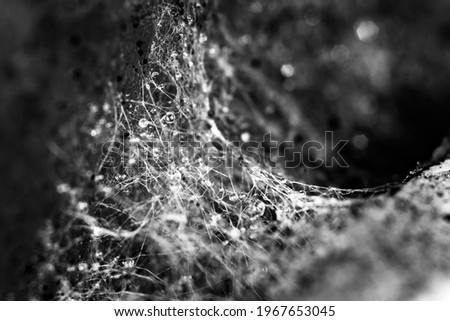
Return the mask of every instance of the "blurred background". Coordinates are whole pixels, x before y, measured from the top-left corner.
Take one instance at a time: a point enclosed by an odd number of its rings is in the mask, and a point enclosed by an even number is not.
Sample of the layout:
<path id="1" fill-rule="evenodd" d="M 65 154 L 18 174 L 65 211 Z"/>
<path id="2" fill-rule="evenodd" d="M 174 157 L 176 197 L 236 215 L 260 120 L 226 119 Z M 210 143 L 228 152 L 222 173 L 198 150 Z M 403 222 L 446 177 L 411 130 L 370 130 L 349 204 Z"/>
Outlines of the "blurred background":
<path id="1" fill-rule="evenodd" d="M 234 69 L 235 81 L 234 98 L 230 107 L 230 119 L 236 126 L 235 139 L 244 135 L 256 141 L 269 130 L 278 141 L 293 140 L 298 146 L 310 139 L 323 140 L 325 131 L 333 131 L 335 140 L 349 140 L 342 153 L 350 168 L 295 169 L 287 171 L 290 176 L 312 183 L 353 188 L 370 186 L 401 180 L 420 163 L 430 161 L 435 150 L 449 133 L 450 107 L 450 2 L 443 0 L 430 1 L 408 0 L 353 0 L 319 1 L 315 0 L 249 1 L 217 1 L 217 15 L 211 32 Z"/>
<path id="2" fill-rule="evenodd" d="M 120 18 L 125 14 L 122 1 L 84 0 L 44 0 L 40 1 L 16 0 L 0 0 L 0 143 L 2 147 L 0 154 L 0 168 L 2 180 L 0 187 L 0 299 L 28 300 L 38 293 L 40 299 L 52 298 L 54 284 L 44 282 L 47 276 L 37 272 L 38 266 L 48 259 L 43 256 L 41 231 L 49 225 L 50 220 L 61 217 L 61 209 L 64 202 L 55 187 L 61 179 L 80 186 L 78 172 L 92 168 L 96 160 L 92 154 L 80 129 L 87 120 L 89 102 L 104 103 L 105 83 L 114 77 L 119 68 L 112 68 L 117 47 L 126 47 L 119 40 L 121 36 L 128 39 L 121 27 Z M 64 154 L 71 150 L 72 155 Z"/>

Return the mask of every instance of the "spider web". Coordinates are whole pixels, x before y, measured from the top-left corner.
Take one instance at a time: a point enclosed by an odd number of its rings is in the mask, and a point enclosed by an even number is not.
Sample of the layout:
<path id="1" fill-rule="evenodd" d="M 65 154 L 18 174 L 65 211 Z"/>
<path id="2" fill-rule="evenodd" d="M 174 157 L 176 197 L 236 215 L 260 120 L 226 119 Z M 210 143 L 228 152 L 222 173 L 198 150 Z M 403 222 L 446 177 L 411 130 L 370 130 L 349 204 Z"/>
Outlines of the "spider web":
<path id="1" fill-rule="evenodd" d="M 218 110 L 227 106 L 231 98 L 227 91 L 213 92 L 206 61 L 211 44 L 207 43 L 207 35 L 195 24 L 202 14 L 202 8 L 191 4 L 182 7 L 171 4 L 159 4 L 153 12 L 153 36 L 148 48 L 150 63 L 145 66 L 140 63 L 136 78 L 137 93 L 121 92 L 111 83 L 108 88 L 108 100 L 103 107 L 103 120 L 95 124 L 96 138 L 103 151 L 95 171 L 95 190 L 89 201 L 82 200 L 83 190 L 62 183 L 58 190 L 68 196 L 67 213 L 68 223 L 58 230 L 48 226 L 46 247 L 60 271 L 58 299 L 212 299 L 220 297 L 239 297 L 249 293 L 256 298 L 264 298 L 263 291 L 254 285 L 269 277 L 276 280 L 282 278 L 282 267 L 274 254 L 282 243 L 291 255 L 297 255 L 312 246 L 308 243 L 309 224 L 321 216 L 350 205 L 349 198 L 367 197 L 398 187 L 391 185 L 369 189 L 350 190 L 309 185 L 287 179 L 258 164 L 237 149 L 231 155 L 232 168 L 217 162 L 206 162 L 200 149 L 192 147 L 216 141 L 226 145 L 230 144 L 209 115 L 211 100 Z M 287 242 L 293 230 L 303 235 L 294 242 Z M 220 160 L 221 150 L 212 148 L 211 159 Z M 220 68 L 212 69 L 219 74 Z M 220 50 L 215 56 L 221 58 Z"/>

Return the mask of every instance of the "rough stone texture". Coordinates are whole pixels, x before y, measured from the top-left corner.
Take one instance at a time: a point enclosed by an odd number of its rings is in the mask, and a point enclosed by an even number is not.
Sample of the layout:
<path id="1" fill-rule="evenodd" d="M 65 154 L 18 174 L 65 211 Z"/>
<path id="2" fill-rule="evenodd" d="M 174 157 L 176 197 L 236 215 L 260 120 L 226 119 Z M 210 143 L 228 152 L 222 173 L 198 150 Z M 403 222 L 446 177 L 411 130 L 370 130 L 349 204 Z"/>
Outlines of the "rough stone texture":
<path id="1" fill-rule="evenodd" d="M 437 281 L 448 280 L 448 270 L 450 266 L 449 236 L 450 232 L 449 206 L 450 202 L 450 159 L 438 165 L 433 166 L 408 182 L 395 195 L 379 195 L 366 199 L 323 201 L 328 207 L 320 210 L 331 218 L 332 229 L 327 226 L 319 226 L 312 241 L 315 245 L 315 252 L 294 259 L 293 265 L 304 266 L 299 277 L 299 270 L 291 270 L 295 274 L 286 276 L 287 283 L 296 280 L 298 286 L 290 287 L 286 284 L 280 284 L 279 288 L 274 290 L 274 296 L 281 299 L 358 300 L 388 300 L 441 297 L 443 289 L 435 285 Z M 421 296 L 417 295 L 429 289 L 430 283 L 433 288 Z M 291 288 L 290 292 L 286 293 L 285 288 Z"/>

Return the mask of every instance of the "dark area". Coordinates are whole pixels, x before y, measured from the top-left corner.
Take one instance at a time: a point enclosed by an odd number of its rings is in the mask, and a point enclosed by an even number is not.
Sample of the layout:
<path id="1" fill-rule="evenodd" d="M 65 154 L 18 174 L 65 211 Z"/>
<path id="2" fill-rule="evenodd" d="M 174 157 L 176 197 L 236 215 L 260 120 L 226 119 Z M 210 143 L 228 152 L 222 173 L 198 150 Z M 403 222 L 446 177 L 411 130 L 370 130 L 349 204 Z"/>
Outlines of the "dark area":
<path id="1" fill-rule="evenodd" d="M 235 1 L 219 2 L 218 24 L 223 26 L 217 36 L 225 46 L 232 46 L 235 53 L 229 60 L 236 69 L 236 77 L 241 82 L 232 105 L 250 122 L 255 116 L 268 119 L 250 130 L 253 139 L 257 140 L 272 127 L 279 129 L 276 133 L 278 141 L 295 141 L 298 147 L 310 139 L 322 140 L 325 131 L 333 131 L 336 140 L 350 140 L 342 153 L 350 168 L 291 169 L 288 174 L 311 183 L 355 188 L 372 186 L 400 180 L 416 165 L 430 160 L 434 149 L 440 145 L 444 137 L 450 134 L 449 127 L 450 114 L 448 89 L 450 81 L 448 1 L 428 2 L 403 0 L 394 2 L 387 0 L 361 1 L 354 0 L 318 2 L 310 1 Z M 286 125 L 295 116 L 304 122 L 296 128 Z M 303 130 L 307 126 L 319 134 L 314 138 L 311 130 Z M 287 106 L 286 101 L 292 101 L 292 106 Z M 245 125 L 241 131 L 249 131 Z"/>
<path id="2" fill-rule="evenodd" d="M 63 201 L 56 191 L 56 183 L 60 178 L 75 180 L 73 165 L 62 160 L 60 155 L 55 155 L 55 145 L 70 146 L 74 141 L 69 137 L 61 137 L 61 130 L 68 120 L 81 119 L 86 115 L 85 101 L 102 101 L 104 94 L 103 86 L 110 75 L 113 49 L 117 45 L 118 27 L 117 19 L 119 11 L 115 10 L 119 1 L 58 1 L 48 0 L 36 2 L 32 1 L 2 0 L 0 4 L 0 97 L 1 101 L 0 132 L 2 150 L 0 162 L 3 180 L 0 189 L 0 299 L 29 299 L 31 294 L 41 293 L 44 300 L 54 298 L 55 286 L 51 276 L 38 276 L 48 282 L 38 285 L 37 267 L 43 259 L 39 231 L 45 227 L 46 220 L 60 218 Z M 81 134 L 77 145 L 84 145 Z"/>

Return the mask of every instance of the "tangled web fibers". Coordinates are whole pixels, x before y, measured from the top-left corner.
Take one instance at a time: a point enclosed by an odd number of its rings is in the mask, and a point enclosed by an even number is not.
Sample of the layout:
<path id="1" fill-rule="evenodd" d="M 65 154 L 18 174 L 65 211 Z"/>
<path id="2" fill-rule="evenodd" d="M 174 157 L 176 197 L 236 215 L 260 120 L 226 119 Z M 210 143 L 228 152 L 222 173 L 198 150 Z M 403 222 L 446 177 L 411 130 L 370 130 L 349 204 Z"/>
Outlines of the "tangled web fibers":
<path id="1" fill-rule="evenodd" d="M 211 72 L 218 74 L 224 71 L 210 62 L 207 70 L 208 53 L 213 46 L 197 23 L 204 11 L 190 2 L 182 6 L 162 2 L 150 8 L 153 19 L 149 20 L 149 38 L 143 51 L 148 52 L 148 63 L 140 67 L 131 80 L 133 90 L 126 92 L 110 83 L 107 87 L 108 95 L 103 107 L 91 106 L 91 114 L 86 131 L 103 152 L 92 175 L 94 187 L 89 194 L 84 188 L 63 182 L 57 188 L 67 199 L 65 220 L 57 226 L 49 223 L 42 235 L 48 258 L 42 269 L 42 275 L 53 275 L 57 282 L 56 297 L 61 300 L 216 299 L 267 299 L 280 298 L 280 287 L 289 288 L 287 276 L 295 279 L 294 273 L 308 268 L 317 235 L 330 236 L 345 225 L 346 215 L 336 215 L 353 205 L 346 197 L 352 191 L 315 187 L 292 182 L 257 164 L 238 151 L 232 154 L 232 168 L 205 161 L 200 149 L 184 148 L 193 144 L 203 145 L 214 141 L 228 143 L 209 114 L 213 101 L 218 112 L 230 103 L 230 94 L 225 90 L 212 90 Z M 305 275 L 295 286 L 309 284 Z M 215 52 L 216 59 L 220 59 L 220 53 Z M 296 258 L 295 265 L 291 264 L 292 258 Z"/>

